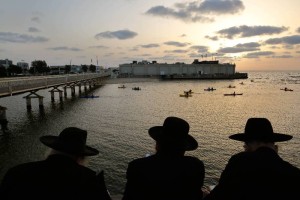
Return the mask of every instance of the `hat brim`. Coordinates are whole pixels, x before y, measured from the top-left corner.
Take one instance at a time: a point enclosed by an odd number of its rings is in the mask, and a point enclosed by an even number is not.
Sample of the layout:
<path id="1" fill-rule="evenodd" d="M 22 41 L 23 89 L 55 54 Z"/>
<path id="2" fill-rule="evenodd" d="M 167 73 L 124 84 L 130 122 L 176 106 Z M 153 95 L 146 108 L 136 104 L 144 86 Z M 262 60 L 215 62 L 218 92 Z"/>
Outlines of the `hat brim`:
<path id="1" fill-rule="evenodd" d="M 41 138 L 40 136 L 40 141 L 45 145 L 55 150 L 67 153 L 74 154 L 74 152 L 73 152 L 66 148 L 65 144 L 60 140 L 58 136 L 42 136 Z M 93 148 L 86 145 L 85 146 L 81 153 L 80 151 L 79 154 L 81 156 L 94 156 L 98 154 L 99 154 L 99 152 L 98 150 Z M 79 153 L 77 152 L 75 153 L 77 154 Z"/>
<path id="2" fill-rule="evenodd" d="M 155 127 L 151 127 L 148 131 L 149 135 L 156 141 L 161 141 L 163 139 L 167 139 L 162 137 L 163 130 L 163 126 L 153 126 Z M 191 135 L 187 135 L 186 140 L 184 142 L 185 149 L 186 151 L 190 151 L 194 150 L 198 148 L 198 143 Z"/>
<path id="3" fill-rule="evenodd" d="M 243 133 L 238 133 L 230 136 L 228 137 L 231 139 L 239 141 L 243 141 L 244 142 L 256 140 L 260 141 L 275 142 L 280 142 L 287 141 L 293 138 L 293 136 L 285 134 L 277 133 L 272 133 L 272 134 L 267 136 L 263 135 L 260 137 L 256 135 L 247 134 Z"/>

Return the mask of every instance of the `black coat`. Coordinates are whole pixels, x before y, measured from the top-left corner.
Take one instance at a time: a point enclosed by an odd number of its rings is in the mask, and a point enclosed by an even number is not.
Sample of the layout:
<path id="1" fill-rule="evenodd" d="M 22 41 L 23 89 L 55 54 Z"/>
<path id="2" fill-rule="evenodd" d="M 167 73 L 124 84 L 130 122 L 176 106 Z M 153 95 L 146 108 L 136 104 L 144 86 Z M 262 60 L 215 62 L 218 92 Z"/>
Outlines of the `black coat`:
<path id="1" fill-rule="evenodd" d="M 0 200 L 11 199 L 85 199 L 110 199 L 106 190 L 103 175 L 103 173 L 98 176 L 97 177 L 95 172 L 88 168 L 77 164 L 75 161 L 65 156 L 59 155 L 51 155 L 46 160 L 22 164 L 12 168 L 5 175 L 0 186 Z"/>
<path id="2" fill-rule="evenodd" d="M 300 170 L 287 162 L 281 159 L 277 153 L 270 148 L 262 147 L 254 152 L 243 152 L 232 156 L 220 177 L 219 183 L 205 199 L 206 200 L 217 200 L 221 199 L 228 200 L 246 200 L 250 199 L 261 200 L 274 200 L 278 199 L 282 200 L 287 199 L 300 199 Z"/>
<path id="3" fill-rule="evenodd" d="M 123 200 L 196 200 L 200 200 L 202 197 L 201 187 L 203 186 L 205 170 L 203 162 L 196 158 L 187 156 L 179 156 L 173 157 L 158 155 L 154 155 L 149 157 L 137 159 L 129 163 L 127 171 L 127 181 L 125 190 Z"/>

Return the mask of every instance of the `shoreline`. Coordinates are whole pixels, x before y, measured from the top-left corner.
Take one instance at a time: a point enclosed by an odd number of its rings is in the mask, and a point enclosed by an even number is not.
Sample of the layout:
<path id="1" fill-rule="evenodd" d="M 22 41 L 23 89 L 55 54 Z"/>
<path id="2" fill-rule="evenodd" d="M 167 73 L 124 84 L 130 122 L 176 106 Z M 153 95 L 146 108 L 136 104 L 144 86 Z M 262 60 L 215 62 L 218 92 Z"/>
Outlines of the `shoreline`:
<path id="1" fill-rule="evenodd" d="M 137 78 L 132 77 L 128 78 L 112 78 L 105 80 L 105 84 L 123 84 L 127 83 L 144 82 L 157 82 L 161 81 L 160 79 L 156 77 L 157 78 L 149 78 L 151 77 L 143 78 Z"/>

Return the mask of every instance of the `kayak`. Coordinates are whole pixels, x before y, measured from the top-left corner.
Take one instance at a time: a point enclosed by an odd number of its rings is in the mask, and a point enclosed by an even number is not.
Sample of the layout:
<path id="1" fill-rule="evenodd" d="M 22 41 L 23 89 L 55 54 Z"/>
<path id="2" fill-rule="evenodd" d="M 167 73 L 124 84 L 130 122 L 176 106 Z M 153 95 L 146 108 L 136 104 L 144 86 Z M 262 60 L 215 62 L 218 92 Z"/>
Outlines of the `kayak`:
<path id="1" fill-rule="evenodd" d="M 230 96 L 243 95 L 243 93 L 232 93 L 228 94 L 224 94 L 224 96 Z"/>
<path id="2" fill-rule="evenodd" d="M 213 91 L 217 89 L 214 88 L 212 89 L 204 89 L 204 91 Z"/>
<path id="3" fill-rule="evenodd" d="M 187 94 L 179 94 L 180 97 L 192 97 L 192 95 L 191 94 L 185 95 Z"/>
<path id="4" fill-rule="evenodd" d="M 99 96 L 95 96 L 92 95 L 88 96 L 80 96 L 80 98 L 99 98 Z"/>
<path id="5" fill-rule="evenodd" d="M 290 91 L 294 91 L 291 89 L 283 88 L 285 89 L 281 89 L 279 90 Z"/>

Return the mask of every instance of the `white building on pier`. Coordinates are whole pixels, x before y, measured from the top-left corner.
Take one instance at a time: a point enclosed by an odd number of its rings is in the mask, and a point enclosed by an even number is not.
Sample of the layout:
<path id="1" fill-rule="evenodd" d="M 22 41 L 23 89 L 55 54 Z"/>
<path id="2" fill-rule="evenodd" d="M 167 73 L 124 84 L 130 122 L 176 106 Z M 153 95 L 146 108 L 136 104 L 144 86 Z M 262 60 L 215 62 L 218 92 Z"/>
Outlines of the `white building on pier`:
<path id="1" fill-rule="evenodd" d="M 208 75 L 231 75 L 235 74 L 235 64 L 225 63 L 221 64 L 218 60 L 212 61 L 201 61 L 199 62 L 196 58 L 192 64 L 178 63 L 171 64 L 163 63 L 158 63 L 155 61 L 150 62 L 146 61 L 138 62 L 134 61 L 129 64 L 123 64 L 119 65 L 119 72 L 120 76 L 159 76 L 164 75 L 168 76 L 173 75 L 184 75 L 188 76 L 203 75 L 207 74 Z"/>

